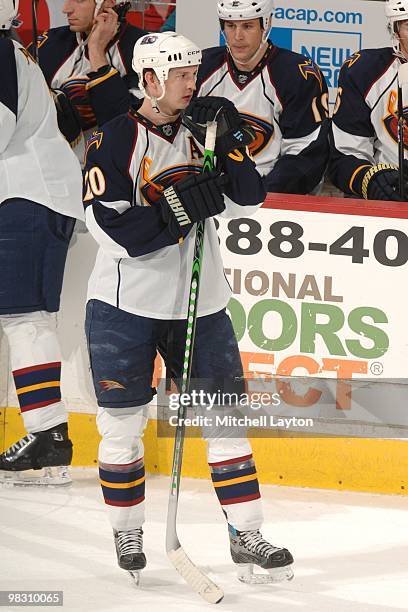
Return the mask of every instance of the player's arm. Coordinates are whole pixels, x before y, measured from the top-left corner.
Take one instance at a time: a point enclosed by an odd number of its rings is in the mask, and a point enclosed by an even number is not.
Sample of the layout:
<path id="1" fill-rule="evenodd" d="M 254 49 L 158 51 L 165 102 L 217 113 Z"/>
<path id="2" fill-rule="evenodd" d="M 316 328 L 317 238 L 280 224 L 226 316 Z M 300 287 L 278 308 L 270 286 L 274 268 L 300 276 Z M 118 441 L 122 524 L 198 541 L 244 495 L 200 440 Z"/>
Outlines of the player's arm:
<path id="1" fill-rule="evenodd" d="M 15 54 L 15 47 L 10 39 L 0 39 L 0 65 L 2 85 L 0 89 L 0 154 L 5 150 L 15 130 L 17 118 L 18 98 L 18 91 L 17 70 Z"/>
<path id="2" fill-rule="evenodd" d="M 340 72 L 338 92 L 330 134 L 330 152 L 329 176 L 334 185 L 347 194 L 371 199 L 392 200 L 399 201 L 398 188 L 398 173 L 396 168 L 388 164 L 377 164 L 375 160 L 374 140 L 376 136 L 375 129 L 371 121 L 371 110 L 365 99 L 365 84 L 359 77 L 364 60 L 358 52 L 344 64 Z"/>
<path id="3" fill-rule="evenodd" d="M 277 80 L 283 108 L 279 120 L 279 125 L 282 135 L 280 155 L 271 172 L 264 178 L 267 191 L 271 192 L 305 194 L 312 192 L 322 179 L 327 165 L 329 153 L 328 134 L 328 92 L 326 82 L 318 67 L 308 60 L 299 61 L 299 55 L 295 63 L 292 58 L 289 66 L 285 66 L 285 73 L 280 74 Z"/>
<path id="4" fill-rule="evenodd" d="M 233 103 L 225 98 L 209 96 L 194 98 L 186 110 L 183 120 L 185 124 L 201 145 L 205 143 L 206 124 L 210 121 L 217 120 L 217 135 L 215 149 L 217 160 L 217 169 L 224 174 L 227 180 L 224 191 L 226 208 L 221 216 L 232 217 L 253 214 L 263 202 L 266 196 L 266 192 L 262 178 L 257 171 L 255 164 L 247 154 L 247 147 L 253 140 L 255 135 L 251 127 L 243 121 Z"/>
<path id="5" fill-rule="evenodd" d="M 225 207 L 223 198 L 224 180 L 217 172 L 200 175 L 191 175 L 165 190 L 157 203 L 151 206 L 144 206 L 138 203 L 138 194 L 134 192 L 134 177 L 137 173 L 140 162 L 132 158 L 137 136 L 137 123 L 130 117 L 122 116 L 106 125 L 105 129 L 94 133 L 89 141 L 84 172 L 84 202 L 87 227 L 100 246 L 114 258 L 139 257 L 182 242 L 196 222 L 220 213 Z"/>
<path id="6" fill-rule="evenodd" d="M 118 42 L 118 49 L 125 66 L 126 74 L 122 76 L 117 69 L 112 66 L 110 61 L 109 50 L 96 54 L 92 66 L 92 71 L 88 73 L 89 81 L 87 88 L 99 127 L 103 125 L 108 121 L 121 114 L 127 113 L 130 107 L 138 106 L 140 95 L 138 87 L 138 78 L 132 69 L 131 62 L 135 42 L 147 32 L 138 28 L 124 28 Z M 89 41 L 90 57 L 92 59 L 93 44 L 96 42 L 91 39 L 99 32 L 96 28 Z M 110 9 L 109 14 L 116 14 Z"/>

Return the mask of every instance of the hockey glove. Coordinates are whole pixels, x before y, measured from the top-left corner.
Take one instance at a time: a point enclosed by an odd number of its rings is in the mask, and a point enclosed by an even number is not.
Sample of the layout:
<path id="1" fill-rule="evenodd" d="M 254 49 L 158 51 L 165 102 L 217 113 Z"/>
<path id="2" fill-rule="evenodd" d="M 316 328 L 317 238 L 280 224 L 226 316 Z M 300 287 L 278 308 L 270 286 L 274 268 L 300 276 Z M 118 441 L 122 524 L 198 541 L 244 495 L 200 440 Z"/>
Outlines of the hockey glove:
<path id="1" fill-rule="evenodd" d="M 177 240 L 187 235 L 194 223 L 221 213 L 225 208 L 224 198 L 223 194 L 227 183 L 226 176 L 213 171 L 202 174 L 189 176 L 179 181 L 165 190 L 158 202 L 161 207 L 162 217 L 167 224 L 170 234 Z"/>
<path id="2" fill-rule="evenodd" d="M 59 129 L 72 148 L 79 142 L 82 131 L 80 119 L 78 112 L 72 104 L 66 94 L 61 89 L 52 89 L 52 93 L 57 112 L 57 118 Z"/>
<path id="3" fill-rule="evenodd" d="M 362 194 L 365 199 L 394 201 L 402 201 L 398 191 L 399 187 L 399 174 L 397 166 L 382 163 L 375 166 L 372 166 L 365 174 L 362 181 Z"/>
<path id="4" fill-rule="evenodd" d="M 183 122 L 200 144 L 205 145 L 206 123 L 215 120 L 217 121 L 217 136 L 216 141 L 215 154 L 220 158 L 227 156 L 233 150 L 246 147 L 255 140 L 256 136 L 255 130 L 247 123 L 242 119 L 234 104 L 226 98 L 209 96 L 195 98 L 191 101 L 184 114 L 183 118 Z"/>

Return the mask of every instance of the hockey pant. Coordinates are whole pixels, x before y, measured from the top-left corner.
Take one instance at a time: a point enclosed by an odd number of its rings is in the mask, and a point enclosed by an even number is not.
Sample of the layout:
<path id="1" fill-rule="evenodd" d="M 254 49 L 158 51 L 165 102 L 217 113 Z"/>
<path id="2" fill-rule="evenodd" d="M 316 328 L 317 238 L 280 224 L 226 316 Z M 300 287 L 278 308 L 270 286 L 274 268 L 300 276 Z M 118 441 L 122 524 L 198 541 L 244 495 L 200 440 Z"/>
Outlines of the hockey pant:
<path id="1" fill-rule="evenodd" d="M 33 433 L 49 429 L 67 421 L 67 413 L 61 398 L 60 384 L 61 372 L 61 353 L 56 332 L 56 314 L 43 311 L 38 311 L 30 313 L 0 315 L 0 324 L 8 341 L 11 367 L 22 416 L 27 432 Z"/>
<path id="2" fill-rule="evenodd" d="M 118 530 L 127 530 L 139 527 L 145 522 L 145 482 L 144 449 L 142 438 L 147 421 L 147 405 L 130 408 L 98 408 L 97 419 L 97 427 L 102 438 L 99 448 L 99 468 L 102 491 L 112 527 Z M 255 466 L 250 445 L 246 438 L 211 437 L 207 437 L 207 453 L 212 479 L 216 493 L 228 522 L 238 531 L 259 529 L 263 520 L 262 508 Z"/>

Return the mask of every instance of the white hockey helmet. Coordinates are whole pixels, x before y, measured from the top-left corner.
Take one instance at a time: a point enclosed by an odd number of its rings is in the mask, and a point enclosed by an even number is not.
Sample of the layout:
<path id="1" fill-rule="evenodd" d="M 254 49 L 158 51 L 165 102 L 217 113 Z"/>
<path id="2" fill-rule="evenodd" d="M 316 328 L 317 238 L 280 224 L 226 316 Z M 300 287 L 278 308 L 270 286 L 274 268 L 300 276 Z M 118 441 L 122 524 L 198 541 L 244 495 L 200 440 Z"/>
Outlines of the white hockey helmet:
<path id="1" fill-rule="evenodd" d="M 0 31 L 9 30 L 12 26 L 14 20 L 17 16 L 19 7 L 19 0 L 0 0 Z"/>
<path id="2" fill-rule="evenodd" d="M 250 20 L 258 18 L 262 19 L 262 26 L 265 31 L 270 30 L 271 16 L 273 12 L 274 4 L 273 0 L 220 0 L 217 4 L 217 10 L 218 16 L 221 22 L 231 20 L 235 21 L 244 20 Z"/>
<path id="3" fill-rule="evenodd" d="M 172 32 L 164 32 L 148 34 L 138 39 L 134 47 L 132 63 L 132 67 L 139 78 L 139 87 L 146 96 L 146 94 L 143 84 L 143 74 L 145 69 L 153 69 L 163 90 L 163 94 L 159 100 L 164 96 L 165 82 L 171 69 L 180 67 L 197 66 L 201 64 L 202 52 L 194 43 L 182 35 Z"/>
<path id="4" fill-rule="evenodd" d="M 400 43 L 398 35 L 398 22 L 408 20 L 408 0 L 386 0 L 385 7 L 385 14 L 387 19 L 388 27 L 392 40 L 392 44 L 395 52 L 399 55 L 401 54 L 400 49 Z"/>

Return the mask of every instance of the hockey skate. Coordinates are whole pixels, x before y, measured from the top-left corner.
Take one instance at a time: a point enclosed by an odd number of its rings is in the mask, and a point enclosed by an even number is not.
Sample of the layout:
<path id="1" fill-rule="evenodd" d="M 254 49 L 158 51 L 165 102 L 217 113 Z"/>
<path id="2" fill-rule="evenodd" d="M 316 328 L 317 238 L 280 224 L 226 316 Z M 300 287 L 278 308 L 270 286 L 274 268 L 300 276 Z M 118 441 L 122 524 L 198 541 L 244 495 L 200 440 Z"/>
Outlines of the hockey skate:
<path id="1" fill-rule="evenodd" d="M 130 575 L 137 587 L 140 582 L 140 572 L 146 565 L 146 558 L 143 552 L 143 531 L 141 528 L 131 529 L 132 530 L 120 531 L 114 530 L 115 545 L 119 567 L 129 572 Z"/>
<path id="2" fill-rule="evenodd" d="M 293 562 L 293 558 L 291 554 L 287 549 L 275 547 L 263 538 L 259 530 L 243 531 L 239 532 L 229 525 L 230 547 L 232 559 L 238 566 L 238 572 L 237 576 L 239 581 L 249 584 L 264 584 L 286 580 L 291 580 L 293 576 L 292 566 Z M 267 570 L 267 574 L 254 574 L 253 569 L 254 564 Z"/>
<path id="3" fill-rule="evenodd" d="M 0 485 L 12 487 L 13 486 L 68 486 L 72 483 L 67 466 L 72 462 L 72 443 L 68 437 L 68 428 L 67 423 L 63 423 L 50 429 L 35 433 L 29 433 L 0 455 Z M 32 474 L 31 470 L 43 470 L 38 474 Z"/>

